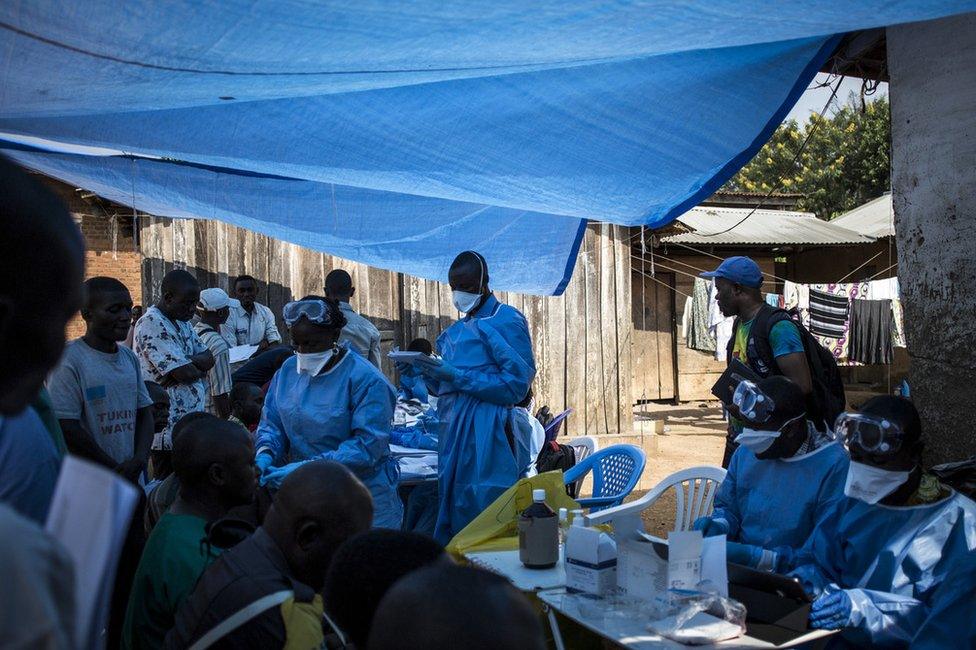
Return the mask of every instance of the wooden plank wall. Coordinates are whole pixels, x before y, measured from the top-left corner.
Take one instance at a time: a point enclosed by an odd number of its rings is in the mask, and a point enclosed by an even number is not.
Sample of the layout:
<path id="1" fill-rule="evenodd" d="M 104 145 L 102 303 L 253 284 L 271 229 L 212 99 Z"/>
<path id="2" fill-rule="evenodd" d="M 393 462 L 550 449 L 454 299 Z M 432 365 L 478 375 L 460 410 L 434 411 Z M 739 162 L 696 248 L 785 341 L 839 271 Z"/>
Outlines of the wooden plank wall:
<path id="1" fill-rule="evenodd" d="M 181 220 L 144 216 L 140 220 L 144 293 L 147 303 L 158 298 L 160 278 L 176 265 L 196 274 L 202 285 L 229 289 L 229 284 L 239 273 L 253 275 L 259 282 L 259 301 L 266 303 L 277 316 L 286 302 L 310 294 L 322 294 L 325 276 L 336 267 L 350 272 L 356 291 L 352 306 L 373 321 L 382 332 L 384 352 L 395 344 L 404 347 L 414 338 L 424 337 L 434 342 L 439 334 L 456 320 L 449 285 L 392 272 L 333 257 L 215 221 L 207 220 Z M 498 298 L 522 310 L 530 325 L 537 368 L 534 390 L 537 405 L 548 404 L 555 414 L 569 407 L 575 409 L 563 432 L 575 435 L 632 432 L 631 299 L 631 267 L 627 228 L 606 224 L 590 224 L 572 280 L 563 296 L 546 298 L 498 291 Z M 384 355 L 384 371 L 392 378 L 393 371 Z"/>
<path id="2" fill-rule="evenodd" d="M 547 404 L 554 413 L 573 407 L 566 431 L 572 435 L 633 432 L 631 349 L 632 334 L 630 253 L 627 228 L 605 224 L 591 224 L 588 228 L 572 278 L 564 294 L 558 297 L 541 297 L 496 291 L 498 299 L 516 307 L 525 314 L 530 326 L 537 369 L 534 391 L 537 405 Z M 452 306 L 449 287 L 438 282 L 402 275 L 401 295 L 404 302 L 403 341 L 424 336 L 432 341 L 459 316 Z"/>

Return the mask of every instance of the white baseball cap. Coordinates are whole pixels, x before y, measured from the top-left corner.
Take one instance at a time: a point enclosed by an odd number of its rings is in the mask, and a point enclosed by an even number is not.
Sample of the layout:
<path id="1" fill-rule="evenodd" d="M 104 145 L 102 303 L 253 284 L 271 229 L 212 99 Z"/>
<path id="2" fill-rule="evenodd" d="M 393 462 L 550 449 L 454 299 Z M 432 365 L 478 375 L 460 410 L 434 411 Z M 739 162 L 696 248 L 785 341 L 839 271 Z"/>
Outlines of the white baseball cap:
<path id="1" fill-rule="evenodd" d="M 199 308 L 205 311 L 217 311 L 230 305 L 230 299 L 228 295 L 223 289 L 217 288 L 210 288 L 200 291 Z"/>

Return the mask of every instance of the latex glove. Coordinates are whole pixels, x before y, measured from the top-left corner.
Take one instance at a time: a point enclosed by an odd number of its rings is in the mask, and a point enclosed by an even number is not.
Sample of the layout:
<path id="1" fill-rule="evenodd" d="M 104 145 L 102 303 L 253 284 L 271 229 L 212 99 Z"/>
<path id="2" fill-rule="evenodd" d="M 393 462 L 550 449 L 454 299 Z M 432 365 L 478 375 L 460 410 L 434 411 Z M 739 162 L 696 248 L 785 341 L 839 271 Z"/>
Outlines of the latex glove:
<path id="1" fill-rule="evenodd" d="M 809 619 L 811 627 L 817 629 L 839 629 L 850 626 L 853 613 L 853 603 L 846 590 L 841 590 L 822 595 L 813 603 Z"/>
<path id="2" fill-rule="evenodd" d="M 700 517 L 693 522 L 692 530 L 701 530 L 704 537 L 727 535 L 730 529 L 729 522 L 722 518 L 704 517 Z"/>
<path id="3" fill-rule="evenodd" d="M 762 558 L 763 548 L 751 545 L 734 542 L 727 542 L 727 561 L 737 564 L 756 568 Z"/>
<path id="4" fill-rule="evenodd" d="M 398 372 L 402 375 L 413 376 L 415 373 L 412 365 L 403 361 L 396 361 L 394 365 Z"/>
<path id="5" fill-rule="evenodd" d="M 255 463 L 262 477 L 272 465 L 274 460 L 271 454 L 266 452 L 261 452 L 256 455 Z"/>
<path id="6" fill-rule="evenodd" d="M 440 381 L 454 381 L 457 372 L 454 367 L 440 359 L 431 359 L 437 363 L 429 363 L 425 362 L 417 365 L 417 369 L 425 376 Z"/>
<path id="7" fill-rule="evenodd" d="M 266 471 L 261 478 L 260 482 L 262 486 L 267 486 L 275 489 L 279 488 L 285 477 L 307 461 L 301 461 L 275 468 L 271 468 Z"/>

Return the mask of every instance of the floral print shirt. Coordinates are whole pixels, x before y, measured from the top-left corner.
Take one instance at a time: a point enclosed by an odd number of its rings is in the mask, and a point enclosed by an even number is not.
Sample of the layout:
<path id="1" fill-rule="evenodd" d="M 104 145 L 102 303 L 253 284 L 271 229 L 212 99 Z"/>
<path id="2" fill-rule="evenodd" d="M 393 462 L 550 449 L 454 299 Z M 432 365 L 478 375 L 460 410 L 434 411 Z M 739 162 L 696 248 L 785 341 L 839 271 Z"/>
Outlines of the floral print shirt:
<path id="1" fill-rule="evenodd" d="M 181 321 L 174 321 L 165 316 L 156 306 L 151 306 L 135 325 L 134 350 L 139 359 L 145 380 L 161 383 L 164 376 L 172 370 L 191 363 L 190 357 L 207 351 L 207 347 L 201 342 L 190 323 Z M 167 389 L 171 401 L 168 424 L 165 430 L 155 435 L 152 450 L 172 449 L 171 434 L 174 424 L 187 413 L 205 410 L 208 388 L 207 379 L 200 379 L 189 384 L 178 384 Z"/>

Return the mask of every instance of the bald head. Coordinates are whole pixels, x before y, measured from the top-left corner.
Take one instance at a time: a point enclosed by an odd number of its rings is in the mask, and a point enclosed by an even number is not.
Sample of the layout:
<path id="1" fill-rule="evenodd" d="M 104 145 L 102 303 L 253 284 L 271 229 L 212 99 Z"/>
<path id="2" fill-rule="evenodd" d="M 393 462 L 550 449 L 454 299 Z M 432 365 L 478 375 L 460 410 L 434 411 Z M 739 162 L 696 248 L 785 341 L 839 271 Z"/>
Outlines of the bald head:
<path id="1" fill-rule="evenodd" d="M 483 256 L 474 251 L 464 251 L 456 257 L 449 270 L 449 281 L 452 290 L 478 294 L 487 293 L 489 278 L 487 263 Z"/>
<path id="2" fill-rule="evenodd" d="M 247 431 L 238 425 L 207 414 L 194 414 L 195 418 L 184 424 L 187 415 L 178 425 L 185 424 L 177 434 L 174 429 L 172 459 L 174 471 L 180 482 L 182 497 L 192 496 L 195 501 L 205 501 L 209 505 L 225 509 L 246 503 L 252 499 L 256 484 L 253 444 Z"/>
<path id="3" fill-rule="evenodd" d="M 195 314 L 200 292 L 200 286 L 196 278 L 187 271 L 180 269 L 174 269 L 165 275 L 161 283 L 161 297 L 156 306 L 168 317 L 174 320 L 187 321 Z"/>
<path id="4" fill-rule="evenodd" d="M 500 650 L 541 650 L 545 646 L 541 627 L 527 599 L 502 577 L 480 569 L 440 563 L 410 573 L 396 583 L 384 596 L 374 617 L 368 645 L 368 650 L 386 650 L 420 647 L 430 650 L 452 650 L 456 648 L 490 648 Z"/>
<path id="5" fill-rule="evenodd" d="M 343 302 L 348 302 L 354 293 L 351 276 L 345 270 L 337 269 L 332 271 L 327 275 L 324 286 L 326 297 Z"/>
<path id="6" fill-rule="evenodd" d="M 373 505 L 369 491 L 344 465 L 330 461 L 314 461 L 301 466 L 285 478 L 264 523 L 264 527 L 283 553 L 296 577 L 317 590 L 322 587 L 327 569 L 334 553 L 345 540 L 370 528 L 373 517 Z"/>
<path id="7" fill-rule="evenodd" d="M 0 415 L 11 415 L 19 412 L 34 399 L 50 370 L 57 364 L 64 347 L 64 329 L 69 319 L 81 306 L 84 262 L 84 245 L 80 232 L 63 203 L 36 179 L 5 159 L 0 157 L 0 217 L 4 230 L 0 243 L 0 276 L 8 280 L 0 286 Z M 29 274 L 29 281 L 13 281 L 25 274 Z"/>

